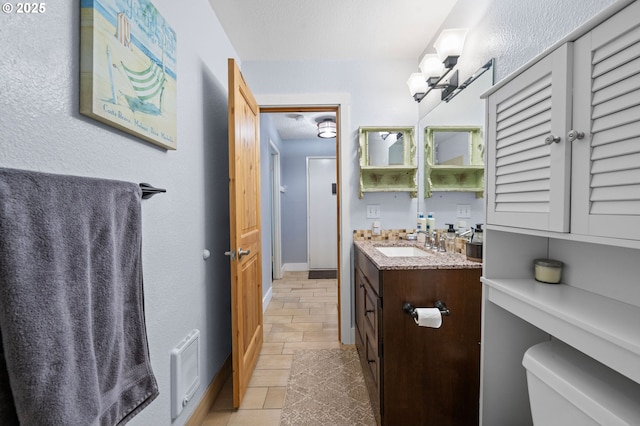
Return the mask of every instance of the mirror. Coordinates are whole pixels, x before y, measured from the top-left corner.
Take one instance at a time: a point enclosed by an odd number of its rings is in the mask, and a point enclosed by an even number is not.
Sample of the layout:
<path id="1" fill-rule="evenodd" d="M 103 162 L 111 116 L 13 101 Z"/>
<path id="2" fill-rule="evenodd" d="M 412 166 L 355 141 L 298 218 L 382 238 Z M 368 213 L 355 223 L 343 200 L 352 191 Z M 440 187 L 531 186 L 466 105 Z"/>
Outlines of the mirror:
<path id="1" fill-rule="evenodd" d="M 441 102 L 419 121 L 424 152 L 424 198 L 433 197 L 433 192 L 475 192 L 478 197 L 483 196 L 484 178 L 484 167 L 483 160 L 484 148 L 483 131 L 485 116 L 485 101 L 479 97 L 493 85 L 493 61 L 490 61 L 462 84 L 464 90 L 458 90 L 456 96 L 448 102 Z"/>
<path id="2" fill-rule="evenodd" d="M 432 133 L 433 143 L 433 165 L 449 165 L 462 166 L 470 164 L 471 132 L 454 130 L 450 131 L 443 131 L 440 129 L 434 129 Z"/>
<path id="3" fill-rule="evenodd" d="M 417 197 L 417 181 L 416 148 L 414 140 L 414 127 L 359 127 L 360 199 L 365 192 L 409 192 L 412 197 Z"/>
<path id="4" fill-rule="evenodd" d="M 407 128 L 360 128 L 360 146 L 361 150 L 364 154 L 364 166 L 384 167 L 389 166 L 403 166 L 413 164 L 413 158 L 412 151 L 415 155 L 415 149 L 413 146 L 413 129 Z"/>
<path id="5" fill-rule="evenodd" d="M 442 166 L 450 166 L 459 167 L 477 165 L 483 165 L 484 142 L 482 139 L 482 129 L 479 127 L 463 127 L 453 126 L 451 127 L 427 127 L 425 130 L 425 139 L 426 143 L 425 152 L 425 162 L 429 162 L 431 167 Z"/>
<path id="6" fill-rule="evenodd" d="M 483 161 L 484 143 L 482 137 L 482 129 L 478 127 L 469 127 L 451 126 L 449 127 L 426 127 L 425 132 L 425 196 L 431 196 L 431 191 L 469 191 L 479 193 L 483 193 L 483 184 L 484 166 Z"/>

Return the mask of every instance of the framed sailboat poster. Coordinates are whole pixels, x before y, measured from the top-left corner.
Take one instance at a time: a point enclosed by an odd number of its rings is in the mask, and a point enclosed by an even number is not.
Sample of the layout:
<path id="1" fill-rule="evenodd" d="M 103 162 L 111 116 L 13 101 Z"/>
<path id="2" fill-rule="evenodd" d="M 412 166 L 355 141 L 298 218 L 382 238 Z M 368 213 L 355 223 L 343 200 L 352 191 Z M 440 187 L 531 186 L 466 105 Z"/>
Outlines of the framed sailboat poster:
<path id="1" fill-rule="evenodd" d="M 177 94 L 177 45 L 176 34 L 149 0 L 81 0 L 81 41 L 80 112 L 95 119 L 168 149 L 177 149 L 177 129 L 176 116 Z"/>

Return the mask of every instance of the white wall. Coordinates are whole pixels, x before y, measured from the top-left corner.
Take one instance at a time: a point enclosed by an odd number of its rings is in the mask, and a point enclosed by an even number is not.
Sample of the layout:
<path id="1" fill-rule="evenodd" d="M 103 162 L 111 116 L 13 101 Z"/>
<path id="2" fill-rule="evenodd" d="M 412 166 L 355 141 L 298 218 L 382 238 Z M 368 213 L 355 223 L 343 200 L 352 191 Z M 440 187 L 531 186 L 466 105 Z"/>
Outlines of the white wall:
<path id="1" fill-rule="evenodd" d="M 388 125 L 393 126 L 415 126 L 417 122 L 415 101 L 410 97 L 406 81 L 414 66 L 413 61 L 323 61 L 285 62 L 267 61 L 263 62 L 245 61 L 243 65 L 243 73 L 254 94 L 259 98 L 261 94 L 340 93 L 349 93 L 351 97 L 348 138 L 340 143 L 347 144 L 349 156 L 340 160 L 351 166 L 348 175 L 340 177 L 350 187 L 351 228 L 355 229 L 368 228 L 372 225 L 370 220 L 366 220 L 366 204 L 383 204 L 382 219 L 382 227 L 390 228 L 414 226 L 417 209 L 416 199 L 411 199 L 407 193 L 379 194 L 366 193 L 363 200 L 358 199 L 357 138 L 358 126 Z"/>
<path id="2" fill-rule="evenodd" d="M 0 34 L 1 56 L 0 68 L 0 166 L 148 183 L 167 189 L 167 193 L 142 202 L 143 258 L 146 317 L 152 366 L 160 388 L 160 396 L 131 421 L 131 425 L 171 425 L 170 402 L 170 350 L 194 327 L 201 331 L 202 364 L 200 390 L 175 423 L 182 425 L 231 351 L 229 261 L 223 254 L 229 243 L 227 132 L 227 57 L 236 57 L 235 52 L 206 0 L 193 0 L 187 5 L 169 0 L 153 0 L 155 6 L 178 34 L 178 151 L 167 151 L 79 114 L 79 34 L 80 0 L 67 2 L 48 2 L 46 13 L 39 15 L 2 14 Z M 206 247 L 212 252 L 211 258 L 205 262 L 201 254 Z"/>

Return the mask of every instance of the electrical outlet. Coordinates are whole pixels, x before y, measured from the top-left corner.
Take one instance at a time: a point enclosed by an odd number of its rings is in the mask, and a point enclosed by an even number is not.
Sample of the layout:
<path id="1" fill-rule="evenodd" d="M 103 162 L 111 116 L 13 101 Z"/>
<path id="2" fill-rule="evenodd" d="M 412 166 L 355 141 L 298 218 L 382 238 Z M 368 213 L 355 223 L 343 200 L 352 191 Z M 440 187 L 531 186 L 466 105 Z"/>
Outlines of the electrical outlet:
<path id="1" fill-rule="evenodd" d="M 470 218 L 470 205 L 457 205 L 457 217 L 460 218 Z"/>
<path id="2" fill-rule="evenodd" d="M 366 218 L 369 219 L 379 219 L 380 217 L 380 205 L 367 205 L 367 209 Z"/>

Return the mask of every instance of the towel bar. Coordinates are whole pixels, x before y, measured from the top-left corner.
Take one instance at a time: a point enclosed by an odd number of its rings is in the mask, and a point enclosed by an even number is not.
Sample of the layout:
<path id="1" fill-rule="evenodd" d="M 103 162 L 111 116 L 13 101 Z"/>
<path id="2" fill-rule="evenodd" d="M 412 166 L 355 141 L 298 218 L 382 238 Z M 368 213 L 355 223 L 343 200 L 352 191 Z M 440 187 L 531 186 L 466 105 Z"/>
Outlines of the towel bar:
<path id="1" fill-rule="evenodd" d="M 154 195 L 160 193 L 165 193 L 167 189 L 157 188 L 156 188 L 147 183 L 140 183 L 139 185 L 142 191 L 142 199 L 146 199 L 150 198 Z"/>
<path id="2" fill-rule="evenodd" d="M 414 318 L 417 318 L 417 314 L 415 306 L 409 302 L 404 302 L 402 308 L 404 312 L 410 315 Z M 449 310 L 446 306 L 444 302 L 438 300 L 434 303 L 434 307 L 439 309 L 442 315 L 446 316 L 450 316 L 451 314 Z"/>

